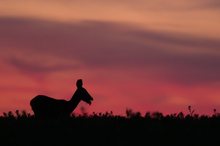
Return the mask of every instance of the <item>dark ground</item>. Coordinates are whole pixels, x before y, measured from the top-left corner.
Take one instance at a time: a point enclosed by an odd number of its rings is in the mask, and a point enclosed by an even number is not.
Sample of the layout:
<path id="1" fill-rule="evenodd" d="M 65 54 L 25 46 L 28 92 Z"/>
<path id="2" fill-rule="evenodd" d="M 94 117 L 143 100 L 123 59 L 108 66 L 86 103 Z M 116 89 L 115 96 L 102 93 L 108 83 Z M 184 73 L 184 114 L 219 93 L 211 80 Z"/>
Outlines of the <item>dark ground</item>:
<path id="1" fill-rule="evenodd" d="M 15 116 L 11 113 L 5 113 L 0 119 L 0 146 L 45 146 L 43 145 L 51 146 L 55 145 L 66 146 L 82 146 L 87 145 L 114 146 L 124 146 L 128 145 L 139 146 L 160 146 L 164 145 L 168 146 L 172 145 L 179 146 L 186 146 L 190 145 L 198 146 L 202 145 L 211 146 L 217 145 L 220 146 L 220 118 L 219 114 L 213 114 L 212 116 L 196 115 L 183 115 L 182 113 L 163 116 L 161 113 L 148 113 L 144 116 L 142 116 L 138 113 L 133 113 L 128 111 L 126 117 L 119 116 L 115 116 L 111 113 L 87 115 L 81 116 L 74 116 L 68 119 L 50 120 L 37 120 L 32 116 L 24 112 Z"/>

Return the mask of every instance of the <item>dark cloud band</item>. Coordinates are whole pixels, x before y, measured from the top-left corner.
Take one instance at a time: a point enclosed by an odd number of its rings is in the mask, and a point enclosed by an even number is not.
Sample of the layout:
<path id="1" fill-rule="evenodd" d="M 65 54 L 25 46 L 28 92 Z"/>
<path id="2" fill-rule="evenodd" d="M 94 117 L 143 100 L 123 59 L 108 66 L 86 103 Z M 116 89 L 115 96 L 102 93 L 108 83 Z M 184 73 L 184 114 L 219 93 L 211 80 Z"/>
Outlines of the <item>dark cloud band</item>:
<path id="1" fill-rule="evenodd" d="M 124 24 L 119 24 L 107 22 L 98 22 L 90 21 L 71 23 L 64 23 L 32 19 L 10 18 L 0 18 L 0 40 L 1 56 L 5 56 L 8 63 L 22 70 L 26 70 L 31 73 L 41 70 L 45 74 L 50 72 L 76 68 L 76 61 L 79 68 L 82 65 L 92 69 L 101 68 L 110 68 L 122 70 L 127 69 L 136 70 L 140 72 L 146 72 L 152 70 L 157 78 L 161 78 L 170 81 L 174 81 L 178 83 L 189 83 L 191 84 L 203 82 L 212 82 L 220 80 L 220 70 L 219 66 L 220 62 L 220 51 L 219 53 L 220 44 L 220 40 L 214 40 L 203 37 L 198 37 L 174 33 L 157 32 L 150 30 L 143 30 L 137 27 Z M 53 62 L 50 57 L 65 61 L 53 65 L 44 64 L 48 61 Z M 38 61 L 44 58 L 42 62 Z M 163 71 L 160 73 L 157 71 Z"/>

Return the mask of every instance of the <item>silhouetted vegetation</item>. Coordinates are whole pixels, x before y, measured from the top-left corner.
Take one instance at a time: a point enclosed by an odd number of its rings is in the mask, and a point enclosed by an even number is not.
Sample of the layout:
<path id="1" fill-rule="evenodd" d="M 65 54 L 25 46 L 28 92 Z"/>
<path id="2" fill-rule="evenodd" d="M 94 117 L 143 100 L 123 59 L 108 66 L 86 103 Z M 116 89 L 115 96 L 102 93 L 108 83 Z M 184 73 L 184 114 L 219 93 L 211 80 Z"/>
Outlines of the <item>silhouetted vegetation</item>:
<path id="1" fill-rule="evenodd" d="M 50 146 L 57 145 L 67 146 L 80 145 L 102 145 L 104 146 L 109 145 L 113 146 L 134 145 L 145 145 L 149 146 L 160 145 L 173 145 L 177 146 L 184 145 L 184 146 L 191 145 L 220 145 L 219 133 L 220 129 L 220 115 L 215 108 L 213 111 L 213 115 L 201 115 L 195 114 L 195 110 L 190 106 L 188 107 L 189 113 L 185 114 L 183 112 L 165 115 L 159 112 L 152 112 L 154 113 L 147 112 L 143 115 L 139 112 L 135 112 L 131 109 L 127 109 L 124 116 L 114 115 L 113 112 L 98 113 L 94 113 L 90 115 L 84 112 L 83 114 L 79 115 L 72 114 L 70 118 L 51 120 L 50 119 L 44 120 L 37 119 L 32 115 L 24 111 L 19 111 L 3 113 L 3 114 L 0 118 L 0 137 L 1 139 L 0 144 L 3 146 L 9 145 L 18 146 L 29 146 L 34 145 L 39 146 L 46 145 Z"/>

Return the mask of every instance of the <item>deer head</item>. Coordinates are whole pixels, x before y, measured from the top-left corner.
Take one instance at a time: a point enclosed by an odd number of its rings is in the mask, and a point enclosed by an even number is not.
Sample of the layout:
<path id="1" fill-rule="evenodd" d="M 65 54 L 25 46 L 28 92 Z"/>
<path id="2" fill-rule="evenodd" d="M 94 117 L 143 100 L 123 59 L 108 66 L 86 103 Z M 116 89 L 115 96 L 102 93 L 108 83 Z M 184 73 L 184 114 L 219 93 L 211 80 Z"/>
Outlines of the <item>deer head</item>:
<path id="1" fill-rule="evenodd" d="M 76 97 L 80 99 L 78 100 L 81 100 L 89 104 L 90 106 L 91 104 L 91 103 L 93 100 L 92 96 L 88 93 L 86 89 L 81 86 L 83 86 L 83 82 L 82 79 L 78 79 L 76 83 L 77 89 L 76 93 L 75 94 Z"/>

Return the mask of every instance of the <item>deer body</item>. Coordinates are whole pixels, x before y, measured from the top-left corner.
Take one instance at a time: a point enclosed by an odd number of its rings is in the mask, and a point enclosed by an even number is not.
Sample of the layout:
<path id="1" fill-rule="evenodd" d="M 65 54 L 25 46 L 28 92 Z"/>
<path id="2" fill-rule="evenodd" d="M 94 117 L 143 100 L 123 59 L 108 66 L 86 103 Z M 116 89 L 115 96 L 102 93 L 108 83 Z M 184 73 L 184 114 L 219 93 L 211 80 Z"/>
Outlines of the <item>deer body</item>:
<path id="1" fill-rule="evenodd" d="M 62 118 L 70 116 L 70 115 L 74 110 L 77 106 L 81 100 L 90 104 L 93 99 L 87 91 L 82 86 L 82 80 L 78 80 L 77 83 L 77 89 L 72 97 L 69 101 L 64 100 L 60 100 L 56 99 L 43 95 L 38 95 L 31 100 L 30 103 L 32 109 L 35 115 L 35 117 L 40 118 Z M 79 82 L 81 83 L 78 83 Z"/>

